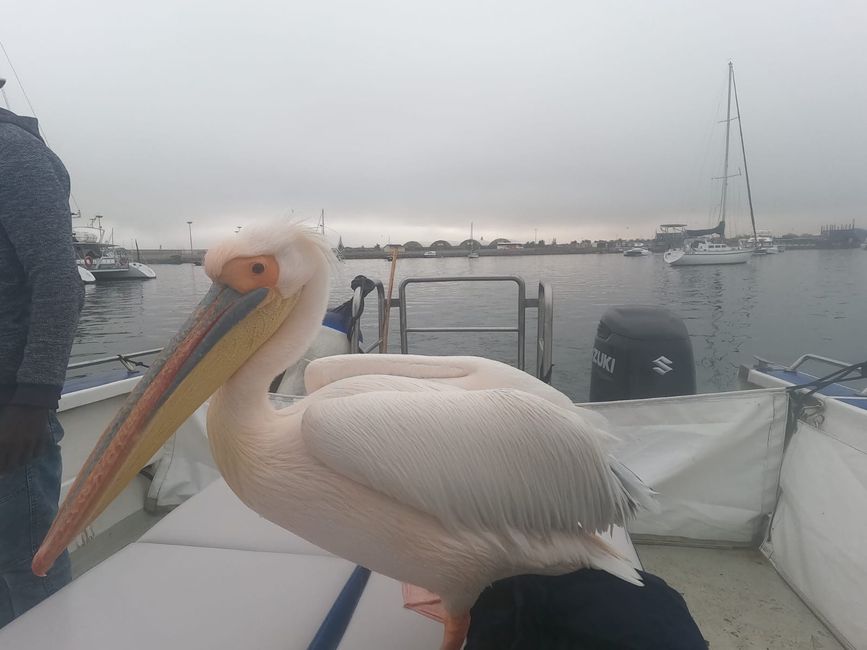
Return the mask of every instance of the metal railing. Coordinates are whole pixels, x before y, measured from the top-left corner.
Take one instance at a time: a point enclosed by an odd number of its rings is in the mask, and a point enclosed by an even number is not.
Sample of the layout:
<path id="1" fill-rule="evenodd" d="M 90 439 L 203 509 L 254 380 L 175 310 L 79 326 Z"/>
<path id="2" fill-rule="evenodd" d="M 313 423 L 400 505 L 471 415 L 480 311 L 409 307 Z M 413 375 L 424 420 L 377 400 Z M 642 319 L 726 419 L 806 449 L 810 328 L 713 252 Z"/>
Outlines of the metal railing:
<path id="1" fill-rule="evenodd" d="M 527 298 L 524 280 L 517 276 L 478 276 L 465 277 L 406 278 L 398 286 L 398 297 L 391 300 L 391 306 L 399 309 L 400 337 L 400 349 L 403 354 L 409 353 L 409 335 L 415 333 L 440 333 L 481 332 L 517 335 L 517 367 L 525 370 L 526 326 L 526 309 L 537 309 L 536 364 L 536 376 L 549 383 L 553 364 L 552 356 L 553 342 L 553 294 L 550 284 L 545 282 L 539 283 L 538 298 Z M 415 284 L 450 283 L 464 283 L 468 282 L 498 282 L 515 283 L 517 290 L 515 326 L 469 326 L 463 325 L 431 327 L 410 326 L 409 303 L 407 295 L 408 287 Z M 363 348 L 359 345 L 360 337 L 360 323 L 365 301 L 360 287 L 355 290 L 352 309 L 353 326 L 350 332 L 351 347 L 353 352 L 368 353 L 378 348 L 379 353 L 387 352 L 383 343 L 385 328 L 390 325 L 385 320 L 385 293 L 381 282 L 376 282 L 378 314 L 378 339 Z"/>
<path id="2" fill-rule="evenodd" d="M 399 309 L 401 353 L 409 354 L 409 333 L 457 332 L 482 332 L 517 335 L 517 367 L 525 370 L 526 322 L 526 309 L 537 309 L 536 362 L 535 375 L 549 384 L 553 365 L 553 295 L 551 285 L 546 282 L 539 282 L 538 298 L 527 298 L 524 280 L 517 276 L 480 276 L 474 277 L 408 278 L 399 283 L 398 297 L 391 300 L 391 306 Z M 409 327 L 407 287 L 413 284 L 452 283 L 463 283 L 467 282 L 501 282 L 514 283 L 517 288 L 516 312 L 517 322 L 515 327 L 475 326 Z M 351 353 L 385 353 L 384 332 L 389 323 L 385 322 L 385 292 L 382 282 L 376 281 L 377 325 L 377 339 L 364 345 L 361 342 L 361 321 L 365 308 L 365 299 L 361 286 L 354 289 L 352 305 L 352 323 L 349 335 Z M 120 361 L 128 370 L 134 370 L 135 358 L 157 354 L 163 349 L 161 347 L 142 351 L 111 356 L 69 364 L 66 369 L 73 370 Z"/>
<path id="3" fill-rule="evenodd" d="M 67 370 L 72 370 L 95 366 L 113 362 L 119 362 L 125 366 L 128 370 L 133 370 L 134 364 L 129 363 L 129 360 L 144 356 L 154 355 L 162 351 L 161 347 L 152 349 L 125 354 L 117 354 L 113 356 L 99 358 L 91 360 L 68 364 Z"/>
<path id="4" fill-rule="evenodd" d="M 553 363 L 553 293 L 550 284 L 545 282 L 539 282 L 537 308 L 536 372 L 536 376 L 546 383 L 550 383 Z"/>
<path id="5" fill-rule="evenodd" d="M 805 354 L 800 357 L 791 365 L 784 370 L 791 372 L 794 371 L 803 364 L 808 361 L 817 361 L 831 365 L 840 368 L 845 368 L 850 366 L 850 363 L 845 362 L 814 354 Z"/>
<path id="6" fill-rule="evenodd" d="M 352 313 L 352 322 L 350 330 L 350 353 L 370 353 L 378 346 L 380 353 L 384 352 L 383 345 L 383 326 L 385 307 L 385 291 L 382 282 L 376 280 L 375 285 L 377 293 L 378 321 L 378 339 L 363 349 L 360 344 L 361 318 L 364 312 L 365 300 L 362 287 L 356 287 L 353 294 Z"/>
<path id="7" fill-rule="evenodd" d="M 399 298 L 400 337 L 401 353 L 405 354 L 409 352 L 408 337 L 409 333 L 464 332 L 517 333 L 517 364 L 520 369 L 525 370 L 525 328 L 526 290 L 525 284 L 522 278 L 515 276 L 486 276 L 464 277 L 452 276 L 443 277 L 407 278 L 400 283 L 398 292 Z M 517 327 L 472 326 L 428 327 L 410 327 L 408 323 L 407 302 L 407 287 L 414 284 L 457 283 L 463 282 L 506 282 L 515 283 L 518 289 L 517 302 Z"/>

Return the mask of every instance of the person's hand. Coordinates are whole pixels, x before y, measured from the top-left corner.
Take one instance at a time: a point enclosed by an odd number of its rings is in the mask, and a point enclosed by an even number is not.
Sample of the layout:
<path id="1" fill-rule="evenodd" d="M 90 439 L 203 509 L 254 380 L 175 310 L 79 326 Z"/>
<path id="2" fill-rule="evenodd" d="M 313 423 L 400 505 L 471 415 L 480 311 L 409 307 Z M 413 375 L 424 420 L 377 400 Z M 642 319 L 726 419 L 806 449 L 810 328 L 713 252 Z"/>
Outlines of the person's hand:
<path id="1" fill-rule="evenodd" d="M 38 456 L 44 449 L 49 439 L 48 408 L 11 404 L 0 407 L 0 474 L 10 471 L 21 465 L 26 464 Z"/>

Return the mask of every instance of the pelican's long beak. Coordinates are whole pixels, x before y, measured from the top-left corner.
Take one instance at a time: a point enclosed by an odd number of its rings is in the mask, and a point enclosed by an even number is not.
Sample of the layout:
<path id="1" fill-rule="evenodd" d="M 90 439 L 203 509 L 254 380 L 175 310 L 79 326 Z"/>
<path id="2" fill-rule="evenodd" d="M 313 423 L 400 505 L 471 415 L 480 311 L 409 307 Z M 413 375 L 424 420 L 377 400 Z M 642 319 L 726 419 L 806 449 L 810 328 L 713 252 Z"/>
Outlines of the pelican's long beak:
<path id="1" fill-rule="evenodd" d="M 137 386 L 102 435 L 80 471 L 32 563 L 33 573 L 43 576 L 68 545 L 127 485 L 162 445 L 198 407 L 244 364 L 247 359 L 279 328 L 297 302 L 298 293 L 285 299 L 275 289 L 259 288 L 243 294 L 216 282 L 177 335 L 163 351 Z"/>

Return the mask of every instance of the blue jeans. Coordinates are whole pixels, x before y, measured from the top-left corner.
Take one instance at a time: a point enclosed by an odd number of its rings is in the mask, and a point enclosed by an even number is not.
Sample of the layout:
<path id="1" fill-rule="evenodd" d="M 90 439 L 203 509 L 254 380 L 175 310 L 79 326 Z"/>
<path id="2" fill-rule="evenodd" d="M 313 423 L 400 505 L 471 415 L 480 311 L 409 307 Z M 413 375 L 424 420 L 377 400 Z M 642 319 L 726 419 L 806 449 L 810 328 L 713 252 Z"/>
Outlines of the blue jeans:
<path id="1" fill-rule="evenodd" d="M 61 456 L 59 443 L 63 436 L 63 429 L 52 411 L 49 417 L 49 425 L 53 440 L 41 455 L 32 462 L 0 475 L 0 628 L 71 581 L 70 562 L 66 551 L 43 579 L 33 575 L 30 566 L 35 553 L 57 513 L 61 478 Z"/>

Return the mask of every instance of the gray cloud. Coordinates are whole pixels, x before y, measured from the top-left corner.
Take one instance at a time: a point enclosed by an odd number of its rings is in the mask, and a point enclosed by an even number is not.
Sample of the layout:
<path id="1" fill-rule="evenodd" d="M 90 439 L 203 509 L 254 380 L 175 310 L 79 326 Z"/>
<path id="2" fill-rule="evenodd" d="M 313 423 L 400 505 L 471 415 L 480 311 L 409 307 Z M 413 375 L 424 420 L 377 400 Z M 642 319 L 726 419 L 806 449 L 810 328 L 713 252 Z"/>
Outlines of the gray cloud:
<path id="1" fill-rule="evenodd" d="M 867 15 L 862 2 L 735 2 L 717 6 L 691 2 L 406 3 L 152 2 L 132 8 L 124 3 L 88 0 L 74 3 L 33 2 L 7 10 L 3 40 L 33 100 L 50 141 L 69 167 L 77 198 L 85 214 L 102 213 L 121 239 L 137 238 L 142 246 L 181 246 L 187 241 L 186 220 L 191 218 L 198 246 L 258 217 L 284 215 L 314 220 L 323 207 L 333 231 L 350 244 L 465 237 L 472 219 L 479 234 L 527 240 L 537 227 L 541 237 L 565 240 L 611 236 L 649 236 L 660 221 L 706 224 L 719 187 L 709 180 L 720 172 L 726 62 L 735 61 L 759 226 L 781 231 L 816 231 L 820 223 L 861 218 L 865 204 L 867 72 L 861 36 Z M 9 82 L 11 108 L 27 112 L 15 83 Z M 736 228 L 746 229 L 743 200 L 735 198 Z M 0 73 L 12 77 L 3 60 Z"/>

